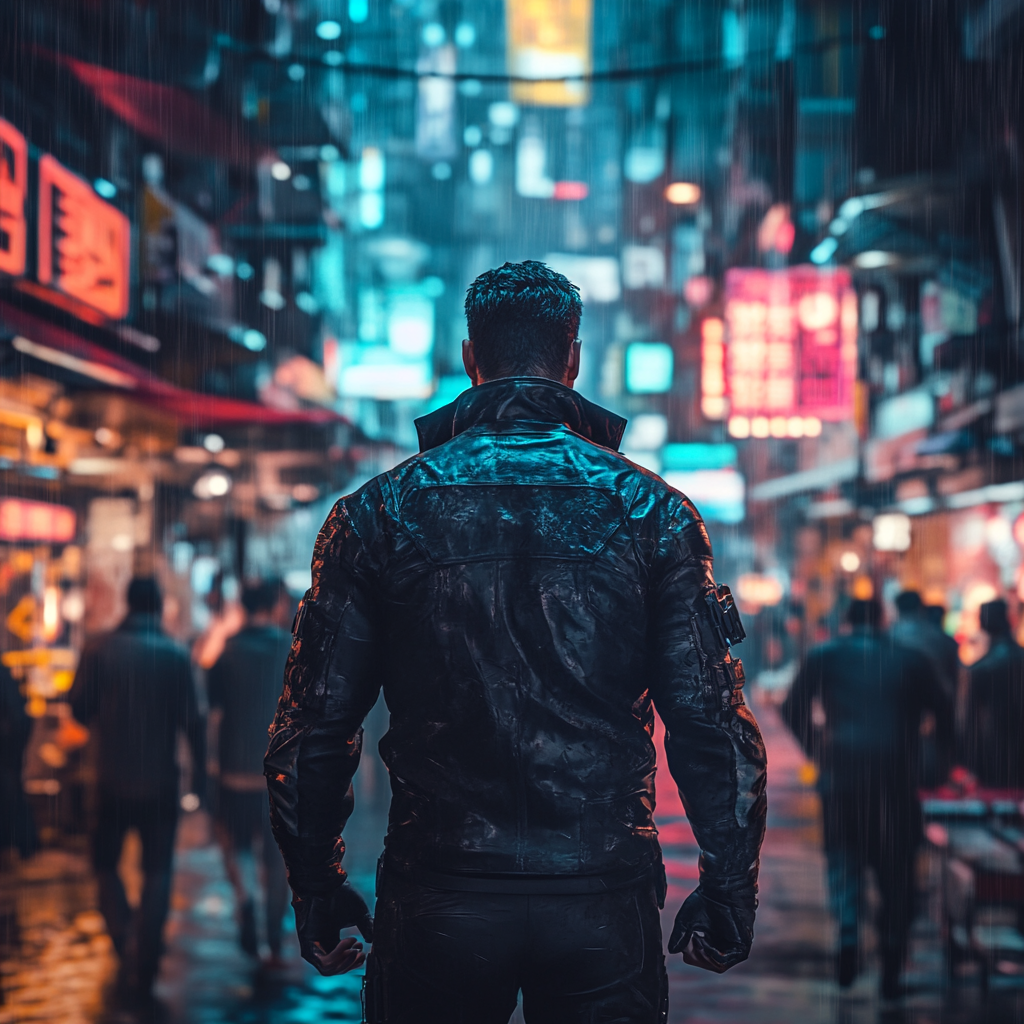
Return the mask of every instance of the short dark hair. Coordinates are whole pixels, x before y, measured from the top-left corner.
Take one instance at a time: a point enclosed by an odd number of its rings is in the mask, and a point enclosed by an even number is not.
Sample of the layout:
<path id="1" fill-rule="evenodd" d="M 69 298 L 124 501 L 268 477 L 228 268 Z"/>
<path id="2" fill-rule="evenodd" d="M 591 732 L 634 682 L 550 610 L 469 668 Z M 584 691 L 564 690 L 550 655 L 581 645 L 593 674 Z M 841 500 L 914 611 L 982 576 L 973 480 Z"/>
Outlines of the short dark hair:
<path id="1" fill-rule="evenodd" d="M 130 581 L 127 592 L 127 601 L 129 612 L 136 613 L 158 614 L 162 612 L 163 604 L 162 592 L 158 582 L 154 577 L 136 577 Z"/>
<path id="2" fill-rule="evenodd" d="M 539 375 L 557 379 L 564 374 L 568 361 L 570 343 L 576 340 L 582 312 L 582 303 L 577 285 L 540 262 L 529 260 L 521 263 L 507 263 L 478 276 L 467 291 L 465 305 L 469 334 L 480 373 L 486 379 L 522 375 Z"/>
<path id="3" fill-rule="evenodd" d="M 912 617 L 921 613 L 923 608 L 923 602 L 919 592 L 912 590 L 905 590 L 897 595 L 894 602 L 898 611 L 901 616 L 910 616 Z"/>
<path id="4" fill-rule="evenodd" d="M 241 598 L 241 602 L 246 612 L 250 615 L 266 611 L 272 611 L 279 601 L 282 591 L 282 582 L 274 578 L 250 583 L 243 587 Z"/>
<path id="5" fill-rule="evenodd" d="M 1009 632 L 1011 627 L 1009 620 L 1007 602 L 1001 598 L 980 605 L 979 614 L 979 624 L 983 630 L 991 635 L 1004 634 Z"/>
<path id="6" fill-rule="evenodd" d="M 881 625 L 882 615 L 880 602 L 875 598 L 859 599 L 851 601 L 846 614 L 847 623 L 854 627 L 865 626 L 875 630 Z"/>

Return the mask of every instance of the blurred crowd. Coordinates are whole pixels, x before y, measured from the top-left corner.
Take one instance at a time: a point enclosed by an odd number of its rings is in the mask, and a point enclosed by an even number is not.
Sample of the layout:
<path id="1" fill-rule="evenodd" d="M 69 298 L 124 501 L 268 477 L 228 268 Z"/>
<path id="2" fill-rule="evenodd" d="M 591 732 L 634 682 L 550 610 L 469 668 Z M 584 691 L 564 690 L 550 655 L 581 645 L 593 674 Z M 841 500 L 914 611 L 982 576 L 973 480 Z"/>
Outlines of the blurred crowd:
<path id="1" fill-rule="evenodd" d="M 267 972 L 282 968 L 281 944 L 288 889 L 284 866 L 270 831 L 263 757 L 290 647 L 294 603 L 279 579 L 252 580 L 242 587 L 239 602 L 224 605 L 190 651 L 170 637 L 162 625 L 164 603 L 160 586 L 154 577 L 133 578 L 127 592 L 128 614 L 114 631 L 94 637 L 83 651 L 68 699 L 77 727 L 67 746 L 89 746 L 94 765 L 95 792 L 88 815 L 89 849 L 101 911 L 120 964 L 111 996 L 116 1005 L 138 1006 L 152 1002 L 172 890 L 175 838 L 181 811 L 209 810 L 235 897 L 239 945 Z M 0 673 L 0 829 L 5 856 L 30 857 L 39 847 L 36 825 L 22 786 L 22 766 L 32 727 L 16 683 L 4 668 Z M 119 869 L 128 831 L 134 829 L 141 845 L 141 898 L 131 907 Z"/>
<path id="2" fill-rule="evenodd" d="M 103 917 L 120 965 L 111 998 L 134 1006 L 152 1000 L 171 895 L 175 838 L 181 811 L 209 810 L 235 899 L 238 944 L 262 972 L 279 971 L 289 887 L 270 829 L 263 757 L 290 646 L 294 603 L 279 579 L 251 580 L 242 587 L 238 601 L 225 603 L 189 652 L 162 629 L 163 598 L 157 580 L 133 578 L 127 592 L 128 613 L 116 630 L 93 638 L 83 652 L 68 699 L 74 718 L 66 727 L 68 747 L 89 744 L 95 767 L 95 796 L 87 813 L 90 855 Z M 988 640 L 987 653 L 969 667 L 961 665 L 956 642 L 942 630 L 944 609 L 926 606 L 917 592 L 905 591 L 894 600 L 894 621 L 886 627 L 878 600 L 851 600 L 837 636 L 810 649 L 795 671 L 780 679 L 765 669 L 759 696 L 779 704 L 782 717 L 817 770 L 831 909 L 838 925 L 837 978 L 847 988 L 862 970 L 861 935 L 869 871 L 880 896 L 877 924 L 884 996 L 898 998 L 915 908 L 914 860 L 923 840 L 921 794 L 931 789 L 962 796 L 999 793 L 1018 798 L 1024 793 L 1024 764 L 1018 736 L 1024 715 L 1024 650 L 1016 643 L 1007 602 L 998 599 L 981 606 L 980 621 Z M 4 668 L 0 673 L 0 837 L 6 858 L 30 858 L 40 843 L 22 784 L 22 764 L 31 726 L 17 685 Z M 142 897 L 131 907 L 119 869 L 128 830 L 141 840 Z"/>

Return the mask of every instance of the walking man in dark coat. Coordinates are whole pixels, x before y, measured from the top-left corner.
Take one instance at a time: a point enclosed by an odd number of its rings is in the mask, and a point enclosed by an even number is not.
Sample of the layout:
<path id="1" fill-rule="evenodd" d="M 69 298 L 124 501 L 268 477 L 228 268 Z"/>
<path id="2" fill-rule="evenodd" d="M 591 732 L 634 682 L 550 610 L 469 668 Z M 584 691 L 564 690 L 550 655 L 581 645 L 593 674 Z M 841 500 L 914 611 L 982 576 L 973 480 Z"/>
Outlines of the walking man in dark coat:
<path id="1" fill-rule="evenodd" d="M 881 610 L 877 600 L 852 601 L 846 618 L 852 631 L 810 651 L 781 712 L 807 753 L 817 763 L 824 818 L 824 841 L 832 906 L 839 928 L 838 981 L 845 988 L 856 979 L 866 870 L 873 870 L 882 901 L 879 923 L 883 996 L 898 998 L 913 909 L 915 852 L 922 832 L 919 799 L 919 731 L 924 715 L 933 715 L 938 748 L 948 759 L 952 732 L 952 705 L 938 678 L 933 664 L 918 651 L 902 646 L 880 631 Z"/>
<path id="2" fill-rule="evenodd" d="M 176 755 L 179 734 L 186 736 L 192 752 L 193 793 L 201 796 L 205 787 L 205 721 L 198 704 L 189 655 L 161 629 L 162 596 L 155 578 L 135 578 L 128 587 L 128 614 L 117 630 L 91 641 L 83 652 L 70 697 L 74 716 L 95 734 L 98 747 L 98 814 L 92 852 L 99 888 L 100 909 L 121 962 L 120 987 L 143 1000 L 150 999 L 162 952 L 162 936 L 170 901 L 174 841 L 178 818 L 180 773 Z M 117 869 L 126 833 L 132 827 L 138 831 L 142 847 L 143 886 L 139 910 L 133 916 Z"/>

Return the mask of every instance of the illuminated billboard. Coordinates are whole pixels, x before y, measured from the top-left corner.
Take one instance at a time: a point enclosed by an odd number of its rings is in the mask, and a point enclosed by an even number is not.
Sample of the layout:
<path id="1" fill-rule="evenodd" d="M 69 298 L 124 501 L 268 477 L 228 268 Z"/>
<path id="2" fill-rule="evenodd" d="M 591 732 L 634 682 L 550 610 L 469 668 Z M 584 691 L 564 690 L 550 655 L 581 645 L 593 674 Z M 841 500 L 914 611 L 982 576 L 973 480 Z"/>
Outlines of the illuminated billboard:
<path id="1" fill-rule="evenodd" d="M 563 107 L 583 105 L 589 101 L 589 90 L 586 81 L 551 81 L 557 79 L 590 74 L 592 64 L 591 49 L 592 0 L 506 0 L 509 72 L 516 78 L 538 79 L 534 82 L 516 81 L 512 87 L 512 101 L 524 105 Z"/>
<path id="2" fill-rule="evenodd" d="M 796 423 L 800 430 L 770 431 L 774 437 L 816 433 L 806 428 L 822 421 L 842 421 L 852 418 L 857 356 L 857 305 L 848 270 L 799 266 L 777 271 L 740 268 L 727 271 L 725 283 L 726 380 L 730 411 L 730 431 L 735 436 L 767 436 L 769 430 L 752 429 L 751 423 Z"/>
<path id="3" fill-rule="evenodd" d="M 129 291 L 130 224 L 124 214 L 98 196 L 88 183 L 64 167 L 49 154 L 39 159 L 38 280 L 113 319 L 124 317 L 128 313 Z"/>

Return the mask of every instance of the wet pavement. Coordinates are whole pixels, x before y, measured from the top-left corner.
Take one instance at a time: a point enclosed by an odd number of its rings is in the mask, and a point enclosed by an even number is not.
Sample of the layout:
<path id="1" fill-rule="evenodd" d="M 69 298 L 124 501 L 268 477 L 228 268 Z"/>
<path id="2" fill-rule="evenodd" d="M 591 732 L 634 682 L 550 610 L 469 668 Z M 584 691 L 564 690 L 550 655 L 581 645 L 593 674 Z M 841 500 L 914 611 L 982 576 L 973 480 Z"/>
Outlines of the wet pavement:
<path id="1" fill-rule="evenodd" d="M 295 938 L 289 933 L 283 971 L 259 973 L 237 947 L 233 894 L 204 812 L 184 817 L 179 837 L 167 954 L 158 986 L 159 1008 L 141 1018 L 104 1010 L 104 993 L 117 967 L 95 903 L 95 889 L 84 854 L 52 849 L 0 877 L 1 1024 L 33 1020 L 61 1024 L 128 1024 L 132 1020 L 168 1024 L 310 1024 L 321 1021 L 359 1022 L 359 974 L 326 980 L 299 960 Z M 907 982 L 911 993 L 900 1008 L 885 1008 L 877 999 L 877 972 L 869 955 L 866 974 L 842 997 L 831 979 L 833 930 L 826 911 L 818 802 L 804 760 L 770 708 L 759 712 L 770 754 L 770 816 L 763 860 L 761 899 L 754 950 L 749 961 L 722 978 L 685 966 L 679 957 L 670 957 L 671 1024 L 868 1024 L 997 1024 L 1024 1020 L 1024 987 L 1010 979 L 999 979 L 985 1003 L 972 977 L 945 986 L 940 945 L 931 910 L 923 909 L 916 926 Z M 369 895 L 386 815 L 386 777 L 381 764 L 366 760 L 358 778 L 357 809 L 348 832 L 348 865 L 355 884 Z M 676 909 L 696 883 L 696 847 L 678 799 L 666 780 L 662 783 L 658 817 L 670 884 L 664 920 L 667 935 Z M 130 893 L 136 881 L 129 854 L 125 868 Z"/>

